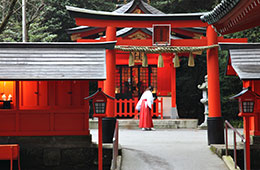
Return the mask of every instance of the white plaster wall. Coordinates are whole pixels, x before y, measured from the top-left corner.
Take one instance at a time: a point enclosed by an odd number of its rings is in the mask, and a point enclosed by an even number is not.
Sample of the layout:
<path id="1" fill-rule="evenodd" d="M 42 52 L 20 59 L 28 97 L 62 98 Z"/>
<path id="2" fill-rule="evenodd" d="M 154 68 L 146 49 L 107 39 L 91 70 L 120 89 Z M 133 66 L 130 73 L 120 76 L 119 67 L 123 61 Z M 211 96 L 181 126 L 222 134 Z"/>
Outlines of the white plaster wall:
<path id="1" fill-rule="evenodd" d="M 171 105 L 171 97 L 158 97 L 159 99 L 163 98 L 163 118 L 174 118 L 172 119 L 178 118 L 177 108 L 172 108 Z M 160 107 L 162 106 L 159 106 L 159 110 L 161 109 Z"/>

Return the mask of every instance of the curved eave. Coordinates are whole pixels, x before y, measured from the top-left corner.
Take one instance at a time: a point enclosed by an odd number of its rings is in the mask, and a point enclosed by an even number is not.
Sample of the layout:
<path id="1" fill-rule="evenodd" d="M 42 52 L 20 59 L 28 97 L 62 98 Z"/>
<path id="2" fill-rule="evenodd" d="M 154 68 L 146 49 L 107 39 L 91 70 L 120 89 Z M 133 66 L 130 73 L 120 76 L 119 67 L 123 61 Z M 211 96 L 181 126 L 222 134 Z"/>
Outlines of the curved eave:
<path id="1" fill-rule="evenodd" d="M 82 32 L 91 31 L 96 29 L 98 29 L 94 27 L 82 26 L 77 26 L 79 27 L 71 28 L 66 30 L 68 34 L 81 33 Z"/>
<path id="2" fill-rule="evenodd" d="M 212 11 L 208 12 L 201 16 L 201 20 L 210 24 L 213 24 L 217 22 L 231 11 L 240 1 L 241 0 L 222 0 L 221 3 L 216 6 Z"/>
<path id="3" fill-rule="evenodd" d="M 102 20 L 119 20 L 138 21 L 146 21 L 150 20 L 157 21 L 164 21 L 183 20 L 200 20 L 200 16 L 201 16 L 205 13 L 199 13 L 179 14 L 122 14 L 110 12 L 99 11 L 84 9 L 75 7 L 67 6 L 66 7 L 70 15 L 75 18 L 88 18 Z"/>
<path id="4" fill-rule="evenodd" d="M 237 32 L 248 29 L 258 26 L 260 26 L 260 1 L 258 0 L 223 0 L 221 3 L 210 12 L 206 14 L 205 14 L 201 17 L 202 21 L 206 22 L 213 25 L 219 33 L 223 34 L 227 34 Z"/>

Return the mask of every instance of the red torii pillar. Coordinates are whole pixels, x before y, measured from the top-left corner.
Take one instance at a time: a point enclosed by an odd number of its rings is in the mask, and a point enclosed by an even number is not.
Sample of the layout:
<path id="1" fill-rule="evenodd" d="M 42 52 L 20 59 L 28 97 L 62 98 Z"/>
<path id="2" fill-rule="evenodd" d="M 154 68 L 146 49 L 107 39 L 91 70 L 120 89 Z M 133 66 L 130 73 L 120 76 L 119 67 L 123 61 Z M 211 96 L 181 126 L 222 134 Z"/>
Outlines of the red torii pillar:
<path id="1" fill-rule="evenodd" d="M 174 68 L 174 63 L 172 63 L 170 64 L 171 70 L 171 74 L 170 72 L 171 76 L 171 110 L 172 108 L 171 113 L 171 117 L 173 118 L 177 118 L 179 117 L 177 112 L 176 105 L 176 68 Z"/>
<path id="2" fill-rule="evenodd" d="M 106 64 L 107 78 L 104 82 L 104 92 L 108 95 L 114 97 L 115 97 L 115 81 L 116 63 L 116 54 L 115 50 L 111 49 L 107 50 L 106 51 Z M 114 27 L 108 26 L 106 29 L 106 41 L 115 41 L 116 39 L 116 28 Z M 115 113 L 114 112 L 115 110 L 114 105 L 114 101 L 108 101 L 107 104 L 107 117 L 115 117 Z"/>
<path id="3" fill-rule="evenodd" d="M 218 51 L 218 47 L 207 50 L 207 63 L 208 85 L 208 100 L 209 114 L 207 122 L 208 124 L 208 144 L 224 144 L 224 124 L 223 119 L 221 113 L 220 94 L 219 73 Z M 208 45 L 218 44 L 218 38 L 217 34 L 210 24 L 207 28 L 207 35 Z"/>

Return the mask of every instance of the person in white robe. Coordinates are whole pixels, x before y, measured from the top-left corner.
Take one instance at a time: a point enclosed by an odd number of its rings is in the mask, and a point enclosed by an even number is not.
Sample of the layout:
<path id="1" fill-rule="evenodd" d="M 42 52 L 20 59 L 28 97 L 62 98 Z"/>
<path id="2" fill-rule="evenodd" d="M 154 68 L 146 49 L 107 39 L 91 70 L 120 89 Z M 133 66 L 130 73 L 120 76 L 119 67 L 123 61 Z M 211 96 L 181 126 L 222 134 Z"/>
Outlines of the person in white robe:
<path id="1" fill-rule="evenodd" d="M 153 91 L 153 87 L 151 86 L 149 86 L 142 95 L 138 102 L 136 106 L 136 110 L 140 111 L 139 126 L 139 128 L 142 128 L 144 130 L 151 130 L 153 127 L 152 117 L 151 112 L 152 106 L 154 99 L 152 92 Z"/>

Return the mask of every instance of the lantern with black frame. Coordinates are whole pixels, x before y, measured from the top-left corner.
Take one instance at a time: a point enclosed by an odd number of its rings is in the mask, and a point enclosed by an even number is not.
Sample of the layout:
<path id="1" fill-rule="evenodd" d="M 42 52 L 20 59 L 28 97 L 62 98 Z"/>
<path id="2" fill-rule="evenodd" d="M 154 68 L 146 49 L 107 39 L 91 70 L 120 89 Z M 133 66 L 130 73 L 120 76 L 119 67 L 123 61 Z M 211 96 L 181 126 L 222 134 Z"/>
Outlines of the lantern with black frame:
<path id="1" fill-rule="evenodd" d="M 97 91 L 92 95 L 85 98 L 83 99 L 90 101 L 88 100 L 92 100 L 93 108 L 93 117 L 106 117 L 106 106 L 107 98 L 112 99 L 114 100 L 115 98 L 108 95 L 104 93 L 101 89 L 100 87 Z"/>
<path id="2" fill-rule="evenodd" d="M 257 98 L 260 98 L 257 94 L 250 90 L 252 89 L 249 87 L 244 89 L 238 94 L 230 98 L 233 99 L 238 99 L 239 103 L 239 112 L 240 110 L 239 116 L 253 116 L 255 115 L 254 110 L 256 103 L 257 102 L 255 102 Z"/>
<path id="3" fill-rule="evenodd" d="M 85 98 L 84 99 L 88 101 L 92 100 L 93 109 L 94 113 L 93 112 L 93 117 L 98 117 L 98 154 L 98 169 L 101 170 L 103 169 L 103 163 L 102 138 L 102 118 L 106 117 L 106 107 L 107 99 L 111 99 L 114 100 L 115 98 L 110 96 L 106 94 L 99 88 L 94 94 Z"/>
<path id="4" fill-rule="evenodd" d="M 251 87 L 250 87 L 243 89 L 240 93 L 230 98 L 233 99 L 238 99 L 239 103 L 239 109 L 240 113 L 238 115 L 242 117 L 243 117 L 244 122 L 244 126 L 245 138 L 246 139 L 245 144 L 245 157 L 246 157 L 245 161 L 246 169 L 250 168 L 250 117 L 252 117 L 256 116 L 256 113 L 255 108 L 257 108 L 256 104 L 257 104 L 256 100 L 260 98 L 260 96 L 251 90 Z"/>

